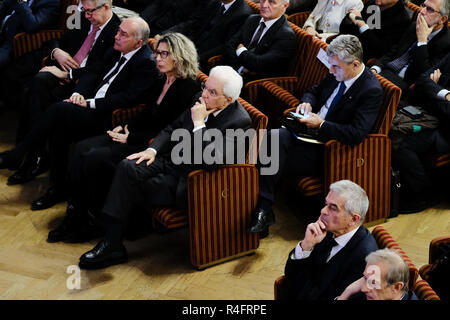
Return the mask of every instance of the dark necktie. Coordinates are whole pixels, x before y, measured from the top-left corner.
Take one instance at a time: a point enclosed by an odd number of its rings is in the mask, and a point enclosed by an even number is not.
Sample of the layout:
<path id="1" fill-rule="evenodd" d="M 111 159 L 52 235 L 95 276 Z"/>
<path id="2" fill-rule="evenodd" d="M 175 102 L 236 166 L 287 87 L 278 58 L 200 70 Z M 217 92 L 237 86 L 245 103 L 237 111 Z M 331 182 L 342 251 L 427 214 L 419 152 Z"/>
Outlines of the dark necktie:
<path id="1" fill-rule="evenodd" d="M 386 64 L 386 67 L 390 69 L 396 74 L 398 74 L 404 67 L 405 66 L 411 62 L 412 58 L 411 50 L 416 46 L 417 46 L 417 41 L 415 41 L 408 49 L 404 54 L 397 58 Z"/>
<path id="2" fill-rule="evenodd" d="M 338 245 L 338 244 L 332 236 L 328 237 L 327 236 L 324 240 L 325 242 L 323 248 L 323 253 L 324 251 L 323 258 L 323 263 L 326 263 L 329 256 L 330 256 L 332 249 L 334 246 Z"/>
<path id="3" fill-rule="evenodd" d="M 96 92 L 97 91 L 103 86 L 109 82 L 111 78 L 117 74 L 121 66 L 126 60 L 127 59 L 123 56 L 122 56 L 119 61 L 115 69 L 111 72 L 110 72 L 108 76 L 103 79 L 103 80 L 97 88 Z"/>
<path id="4" fill-rule="evenodd" d="M 266 26 L 264 22 L 262 20 L 259 27 L 259 28 L 253 37 L 249 45 L 248 49 L 252 49 L 252 48 L 256 47 Z"/>
<path id="5" fill-rule="evenodd" d="M 339 88 L 337 93 L 331 103 L 328 109 L 327 115 L 330 114 L 331 111 L 334 106 L 339 102 L 342 97 L 346 87 L 344 81 L 340 82 Z"/>

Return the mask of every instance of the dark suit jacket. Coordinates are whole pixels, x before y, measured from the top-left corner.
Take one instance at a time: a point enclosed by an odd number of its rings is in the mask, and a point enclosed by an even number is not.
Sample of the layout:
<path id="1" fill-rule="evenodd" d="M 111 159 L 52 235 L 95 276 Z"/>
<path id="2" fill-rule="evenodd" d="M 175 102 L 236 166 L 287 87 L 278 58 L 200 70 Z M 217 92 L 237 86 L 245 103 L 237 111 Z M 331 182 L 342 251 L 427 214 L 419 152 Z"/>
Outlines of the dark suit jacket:
<path id="1" fill-rule="evenodd" d="M 247 129 L 251 127 L 252 123 L 250 116 L 238 101 L 235 101 L 220 112 L 215 118 L 213 114 L 210 114 L 205 124 L 206 128 L 200 129 L 194 133 L 192 131 L 194 127 L 192 121 L 190 109 L 186 110 L 173 122 L 162 130 L 155 138 L 149 146 L 157 151 L 157 157 L 164 157 L 171 168 L 168 173 L 178 178 L 178 183 L 176 187 L 176 205 L 183 208 L 187 202 L 187 191 L 186 178 L 189 172 L 200 169 L 208 170 L 212 170 L 218 167 L 220 163 L 207 164 L 202 159 L 201 163 L 195 164 L 194 159 L 195 154 L 203 154 L 206 148 L 214 147 L 216 153 L 215 158 L 225 164 L 227 159 L 234 158 L 233 154 L 238 147 L 236 139 L 225 134 L 226 129 Z M 172 133 L 178 129 L 186 129 L 190 139 L 190 152 L 191 158 L 189 164 L 181 164 L 177 165 L 173 164 L 171 155 L 172 149 L 178 144 L 184 141 L 171 141 Z M 224 138 L 223 140 L 210 139 L 211 135 L 210 129 L 218 129 Z M 199 141 L 199 138 L 201 142 L 199 150 L 195 146 L 195 141 Z M 188 151 L 183 150 L 183 154 Z"/>
<path id="2" fill-rule="evenodd" d="M 437 142 L 439 151 L 439 145 L 448 145 L 450 142 L 450 101 L 443 100 L 437 97 L 438 92 L 444 89 L 450 90 L 450 53 L 448 53 L 445 58 L 441 60 L 441 62 L 428 70 L 421 75 L 416 82 L 415 89 L 414 91 L 418 93 L 419 99 L 419 104 L 432 114 L 436 116 L 440 121 L 439 130 L 443 138 L 448 142 L 440 141 Z M 430 79 L 429 75 L 437 69 L 441 70 L 441 76 L 437 84 Z"/>
<path id="3" fill-rule="evenodd" d="M 291 59 L 295 53 L 297 46 L 295 34 L 286 20 L 285 16 L 281 16 L 262 37 L 257 46 L 249 50 L 244 51 L 237 57 L 235 52 L 239 44 L 241 43 L 248 48 L 254 33 L 258 27 L 261 17 L 259 14 L 253 14 L 245 22 L 243 27 L 233 37 L 229 42 L 225 51 L 225 57 L 229 64 L 237 70 L 241 65 L 251 72 L 257 73 L 261 77 L 268 77 L 285 75 Z"/>
<path id="4" fill-rule="evenodd" d="M 223 54 L 224 49 L 226 44 L 230 39 L 239 29 L 243 25 L 245 21 L 253 12 L 245 0 L 236 0 L 222 16 L 221 11 L 221 6 L 222 2 L 218 0 L 214 0 L 209 2 L 203 15 L 183 23 L 172 29 L 172 31 L 180 32 L 192 39 L 196 46 L 201 60 L 202 61 L 216 55 Z"/>
<path id="5" fill-rule="evenodd" d="M 130 133 L 127 139 L 127 144 L 138 145 L 146 145 L 150 139 L 156 136 L 166 126 L 174 121 L 183 112 L 188 109 L 193 105 L 196 94 L 201 90 L 196 80 L 189 78 L 185 79 L 177 78 L 169 88 L 164 97 L 159 105 L 155 104 L 161 93 L 167 76 L 163 75 L 162 77 L 157 79 L 153 86 L 150 88 L 150 92 L 145 109 L 141 112 L 128 123 Z"/>
<path id="6" fill-rule="evenodd" d="M 364 59 L 366 61 L 371 58 L 379 58 L 389 50 L 392 46 L 398 42 L 410 24 L 410 18 L 404 4 L 403 0 L 399 0 L 395 5 L 390 8 L 380 11 L 380 29 L 375 28 L 367 30 L 361 34 L 358 27 L 353 24 L 347 15 L 342 22 L 340 28 L 340 34 L 352 34 L 357 36 L 360 40 L 363 47 Z M 375 5 L 375 0 L 368 0 L 360 13 L 367 24 L 369 16 L 373 15 L 373 12 L 368 13 L 367 11 L 369 7 Z"/>
<path id="7" fill-rule="evenodd" d="M 56 23 L 60 12 L 60 1 L 56 0 L 34 0 L 30 7 L 27 3 L 18 4 L 17 1 L 5 0 L 0 5 L 0 22 L 2 23 L 5 17 L 11 14 L 14 9 L 15 13 L 6 22 L 0 37 L 0 45 L 3 47 L 12 49 L 14 36 L 21 32 L 27 32 L 29 33 L 37 31 L 42 28 L 52 26 L 53 23 Z"/>
<path id="8" fill-rule="evenodd" d="M 371 131 L 379 113 L 383 98 L 383 92 L 380 84 L 378 80 L 366 66 L 365 69 L 361 75 L 346 92 L 336 106 L 328 112 L 325 121 L 319 131 L 318 139 L 324 142 L 332 139 L 336 139 L 344 144 L 353 145 L 359 144 Z M 301 101 L 310 103 L 312 107 L 312 112 L 318 113 L 339 83 L 332 74 L 330 74 L 318 84 L 309 89 L 303 96 Z"/>
<path id="9" fill-rule="evenodd" d="M 420 47 L 415 46 L 412 50 L 412 55 L 413 59 L 406 72 L 404 80 L 409 84 L 414 83 L 421 74 L 435 65 L 450 51 L 450 36 L 446 22 L 444 26 L 438 34 L 434 36 L 428 44 Z M 413 43 L 417 40 L 415 23 L 412 24 L 405 32 L 404 36 L 399 40 L 398 44 L 392 47 L 390 51 L 373 64 L 380 67 L 383 69 L 387 63 L 403 55 Z"/>
<path id="10" fill-rule="evenodd" d="M 361 277 L 366 265 L 365 258 L 368 254 L 378 249 L 376 242 L 368 230 L 361 225 L 350 240 L 345 247 L 340 250 L 328 263 L 323 264 L 326 259 L 323 246 L 324 240 L 315 246 L 310 256 L 306 259 L 294 260 L 290 258 L 295 249 L 289 254 L 285 269 L 286 280 L 289 288 L 289 299 L 312 300 L 332 300 L 343 292 L 347 286 Z M 325 237 L 332 237 L 332 233 L 328 233 Z"/>
<path id="11" fill-rule="evenodd" d="M 99 114 L 110 114 L 114 109 L 130 107 L 140 103 L 145 102 L 145 95 L 147 91 L 155 82 L 158 76 L 158 71 L 150 49 L 146 44 L 139 49 L 125 65 L 110 84 L 104 98 L 95 99 L 96 108 L 95 112 Z M 104 77 L 114 66 L 120 57 L 120 52 L 111 49 L 105 60 L 106 62 L 102 65 L 101 72 L 86 72 L 80 79 L 74 90 L 76 92 L 82 95 L 87 99 L 94 98 L 98 88 Z"/>
<path id="12" fill-rule="evenodd" d="M 58 48 L 68 53 L 73 57 L 78 51 L 80 49 L 90 30 L 91 26 L 90 22 L 82 14 L 81 23 L 81 29 L 77 29 L 67 30 L 60 39 L 51 40 L 43 45 L 45 56 L 49 55 L 53 49 Z M 95 42 L 89 54 L 86 62 L 86 66 L 89 66 L 104 60 L 106 52 L 114 46 L 114 38 L 120 24 L 120 20 L 115 13 L 103 29 Z"/>

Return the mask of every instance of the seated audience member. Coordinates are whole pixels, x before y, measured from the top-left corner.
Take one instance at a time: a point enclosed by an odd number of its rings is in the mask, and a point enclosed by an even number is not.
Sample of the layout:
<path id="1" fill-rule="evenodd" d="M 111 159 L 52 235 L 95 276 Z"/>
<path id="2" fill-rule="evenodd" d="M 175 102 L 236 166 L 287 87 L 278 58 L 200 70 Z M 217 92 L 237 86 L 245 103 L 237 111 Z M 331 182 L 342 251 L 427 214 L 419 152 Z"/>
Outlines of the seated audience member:
<path id="1" fill-rule="evenodd" d="M 404 4 L 404 0 L 368 0 L 361 12 L 355 8 L 350 9 L 346 17 L 341 23 L 340 30 L 340 34 L 352 34 L 358 37 L 362 44 L 364 53 L 364 62 L 371 58 L 379 58 L 384 54 L 394 45 L 397 44 L 406 29 L 410 24 L 410 18 Z M 379 6 L 379 19 L 373 19 L 377 13 L 373 9 Z"/>
<path id="2" fill-rule="evenodd" d="M 336 300 L 419 300 L 413 291 L 409 291 L 408 285 L 409 281 L 409 267 L 398 253 L 390 249 L 386 248 L 380 249 L 369 254 L 366 258 L 366 265 L 363 276 L 348 286 L 344 291 Z"/>
<path id="3" fill-rule="evenodd" d="M 380 74 L 402 89 L 402 97 L 405 98 L 409 86 L 414 83 L 419 75 L 438 63 L 450 50 L 450 35 L 447 29 L 447 25 L 449 10 L 449 2 L 445 0 L 427 0 L 423 5 L 422 9 L 417 17 L 417 21 L 408 28 L 403 36 L 399 41 L 397 45 L 393 46 L 387 53 L 374 63 L 371 70 Z"/>
<path id="4" fill-rule="evenodd" d="M 310 300 L 332 300 L 340 294 L 350 284 L 360 277 L 364 270 L 365 264 L 364 258 L 370 253 L 378 249 L 376 242 L 370 233 L 363 225 L 364 218 L 369 206 L 369 201 L 365 192 L 360 186 L 348 180 L 341 180 L 330 185 L 330 190 L 325 200 L 325 205 L 320 214 L 319 218 L 316 222 L 308 224 L 304 238 L 289 254 L 285 269 L 286 281 L 288 285 L 288 295 L 289 299 Z"/>
<path id="5" fill-rule="evenodd" d="M 227 163 L 226 159 L 232 159 L 235 149 L 240 147 L 234 137 L 227 136 L 225 132 L 231 129 L 248 129 L 251 125 L 251 119 L 247 112 L 237 100 L 242 87 L 242 79 L 230 66 L 217 66 L 212 69 L 208 79 L 205 83 L 202 95 L 190 110 L 186 110 L 182 115 L 160 132 L 146 150 L 129 156 L 120 163 L 117 169 L 101 215 L 106 234 L 104 238 L 91 250 L 81 256 L 79 266 L 84 269 L 94 269 L 125 262 L 127 258 L 126 249 L 122 243 L 127 222 L 133 206 L 173 206 L 187 208 L 187 175 L 192 171 L 198 169 L 212 170 L 222 163 Z M 204 159 L 193 161 L 195 150 L 197 154 L 203 154 L 212 148 L 216 157 L 214 163 L 209 163 Z M 183 153 L 176 142 L 171 141 L 171 136 L 175 131 L 189 137 L 190 143 L 183 143 Z M 225 139 L 212 139 L 211 132 L 220 132 Z"/>
<path id="6" fill-rule="evenodd" d="M 324 0 L 319 0 L 314 9 L 309 16 L 303 27 L 305 31 L 325 41 L 328 36 L 338 34 L 340 25 L 345 16 L 350 9 L 355 8 L 358 10 L 363 10 L 363 4 L 361 0 L 336 0 L 332 1 Z"/>
<path id="7" fill-rule="evenodd" d="M 196 49 L 193 43 L 183 35 L 178 33 L 167 33 L 157 38 L 156 61 L 161 75 L 150 89 L 148 101 L 145 109 L 139 113 L 125 126 L 120 125 L 105 134 L 84 140 L 77 144 L 70 163 L 68 179 L 69 197 L 66 215 L 61 225 L 49 233 L 48 242 L 64 241 L 69 242 L 85 242 L 95 235 L 95 224 L 88 222 L 88 211 L 95 213 L 100 211 L 108 192 L 116 168 L 119 162 L 129 155 L 140 151 L 146 148 L 150 139 L 154 137 L 166 126 L 174 121 L 179 115 L 190 107 L 194 101 L 195 96 L 200 90 L 196 80 L 198 66 Z"/>
<path id="8" fill-rule="evenodd" d="M 413 213 L 421 211 L 433 205 L 437 201 L 436 192 L 433 188 L 429 170 L 430 166 L 427 156 L 430 153 L 435 153 L 442 154 L 450 152 L 450 57 L 450 52 L 446 57 L 437 65 L 422 74 L 416 82 L 414 91 L 418 93 L 417 95 L 418 99 L 417 103 L 429 113 L 439 119 L 439 125 L 437 129 L 425 130 L 410 134 L 404 137 L 398 149 L 392 153 L 393 166 L 399 169 L 402 183 L 402 191 L 400 195 L 400 204 L 399 213 Z"/>
<path id="9" fill-rule="evenodd" d="M 210 57 L 223 54 L 226 45 L 232 36 L 241 28 L 245 21 L 253 12 L 245 0 L 214 0 L 209 2 L 202 15 L 197 16 L 170 29 L 172 31 L 181 32 L 190 38 L 195 44 L 199 54 L 200 64 L 202 70 L 208 70 L 207 61 Z"/>
<path id="10" fill-rule="evenodd" d="M 55 22 L 56 24 L 60 11 L 60 4 L 58 0 L 31 0 L 27 1 L 13 0 L 6 0 L 0 3 L 0 70 L 4 68 L 12 59 L 13 51 L 13 40 L 15 35 L 22 32 L 26 32 L 30 33 L 35 32 L 45 27 L 51 27 Z"/>
<path id="11" fill-rule="evenodd" d="M 228 65 L 233 66 L 243 77 L 245 82 L 260 78 L 285 75 L 291 59 L 295 53 L 297 46 L 296 38 L 284 15 L 285 11 L 289 4 L 289 0 L 262 0 L 260 3 L 261 11 L 260 15 L 256 14 L 250 16 L 241 28 L 232 38 L 227 45 L 225 52 L 225 59 Z"/>
<path id="12" fill-rule="evenodd" d="M 114 48 L 109 55 L 104 57 L 105 63 L 99 72 L 88 72 L 81 77 L 69 99 L 53 104 L 35 125 L 26 137 L 12 150 L 0 153 L 0 168 L 7 168 L 11 170 L 17 168 L 27 152 L 36 147 L 41 147 L 48 139 L 50 150 L 50 186 L 45 195 L 32 203 L 32 210 L 38 210 L 48 208 L 65 198 L 66 188 L 65 182 L 69 144 L 101 133 L 111 126 L 111 114 L 114 109 L 134 106 L 143 101 L 144 95 L 154 83 L 157 77 L 157 70 L 150 50 L 147 44 L 149 30 L 146 22 L 140 18 L 130 18 L 122 21 L 115 39 Z M 80 70 L 72 68 L 72 73 Z"/>
<path id="13" fill-rule="evenodd" d="M 286 11 L 286 14 L 291 15 L 295 13 L 308 11 L 312 11 L 315 6 L 316 6 L 318 1 L 316 0 L 290 0 L 289 2 L 289 6 Z"/>
<path id="14" fill-rule="evenodd" d="M 179 0 L 175 1 L 159 0 L 152 0 L 152 2 L 145 7 L 140 13 L 140 16 L 149 24 L 151 31 L 150 35 L 152 37 L 165 31 L 172 31 L 171 28 L 198 15 L 202 15 L 209 2 L 213 0 Z"/>
<path id="15" fill-rule="evenodd" d="M 362 62 L 363 54 L 361 44 L 356 36 L 349 35 L 339 35 L 327 46 L 327 54 L 330 67 L 330 74 L 319 83 L 308 90 L 301 99 L 301 103 L 297 108 L 297 112 L 307 116 L 298 121 L 317 133 L 317 139 L 323 142 L 335 139 L 346 145 L 358 145 L 371 131 L 379 112 L 383 97 L 383 92 L 379 81 Z M 277 173 L 272 175 L 260 175 L 259 182 L 259 198 L 258 203 L 249 232 L 262 232 L 266 233 L 269 226 L 274 223 L 274 214 L 271 208 L 273 203 L 277 184 L 285 170 L 292 177 L 308 176 L 320 174 L 323 169 L 323 145 L 306 142 L 299 140 L 286 128 L 270 130 L 269 135 L 277 135 L 279 142 L 279 167 Z"/>
<path id="16" fill-rule="evenodd" d="M 49 66 L 43 68 L 37 73 L 33 73 L 35 67 L 28 64 L 20 65 L 23 61 L 19 61 L 8 70 L 8 74 L 14 79 L 16 74 L 21 72 L 18 68 L 30 74 L 32 78 L 26 85 L 26 89 L 22 91 L 22 96 L 20 110 L 20 118 L 16 136 L 16 144 L 20 143 L 29 132 L 33 126 L 41 117 L 52 103 L 68 98 L 74 90 L 76 80 L 91 68 L 95 68 L 104 60 L 107 50 L 111 50 L 114 44 L 114 39 L 120 23 L 119 18 L 111 11 L 111 0 L 81 0 L 83 14 L 81 22 L 81 29 L 67 30 L 61 38 L 50 41 L 45 46 L 45 54 L 50 56 Z M 31 180 L 48 168 L 48 157 L 44 148 L 34 150 L 28 154 L 18 170 L 8 178 L 8 184 L 12 185 L 26 182 Z M 72 77 L 67 73 L 65 79 L 61 82 L 61 74 L 73 69 Z M 8 88 L 8 92 L 18 90 L 15 88 Z M 18 85 L 13 80 L 11 85 Z"/>

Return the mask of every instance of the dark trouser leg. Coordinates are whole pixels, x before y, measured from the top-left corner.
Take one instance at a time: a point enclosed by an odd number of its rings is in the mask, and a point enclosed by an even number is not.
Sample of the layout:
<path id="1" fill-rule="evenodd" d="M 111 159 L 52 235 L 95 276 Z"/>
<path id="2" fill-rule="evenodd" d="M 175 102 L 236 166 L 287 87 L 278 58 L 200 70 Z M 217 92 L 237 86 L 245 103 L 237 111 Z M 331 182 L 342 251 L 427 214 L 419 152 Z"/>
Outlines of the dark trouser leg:
<path id="1" fill-rule="evenodd" d="M 266 210 L 271 206 L 274 200 L 277 185 L 281 177 L 284 172 L 289 173 L 290 176 L 295 177 L 317 174 L 322 168 L 323 146 L 316 144 L 307 143 L 296 139 L 286 128 L 271 130 L 269 134 L 279 134 L 279 168 L 277 173 L 273 175 L 260 175 L 259 180 L 259 207 Z"/>
<path id="2" fill-rule="evenodd" d="M 390 70 L 389 69 L 385 69 L 380 72 L 380 76 L 381 75 L 393 83 L 401 89 L 402 91 L 401 95 L 402 99 L 406 98 L 408 94 L 408 90 L 409 86 L 407 82 L 402 78 Z"/>

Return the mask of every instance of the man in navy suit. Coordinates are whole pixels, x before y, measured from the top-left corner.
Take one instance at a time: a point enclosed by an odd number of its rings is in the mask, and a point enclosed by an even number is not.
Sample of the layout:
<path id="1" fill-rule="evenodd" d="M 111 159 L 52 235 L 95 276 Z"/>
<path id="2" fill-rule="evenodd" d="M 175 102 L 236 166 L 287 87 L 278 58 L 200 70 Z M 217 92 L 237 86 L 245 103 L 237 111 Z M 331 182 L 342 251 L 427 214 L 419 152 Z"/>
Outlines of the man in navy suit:
<path id="1" fill-rule="evenodd" d="M 147 43 L 149 31 L 147 23 L 141 18 L 133 17 L 123 21 L 115 38 L 114 48 L 110 55 L 106 55 L 104 64 L 97 70 L 83 74 L 69 99 L 53 104 L 35 125 L 25 139 L 12 150 L 0 154 L 0 168 L 13 169 L 19 165 L 26 152 L 38 145 L 42 145 L 45 141 L 49 140 L 50 150 L 50 186 L 45 195 L 32 203 L 32 210 L 38 210 L 48 208 L 65 198 L 65 180 L 68 158 L 68 148 L 71 143 L 102 133 L 111 126 L 111 115 L 114 109 L 131 107 L 145 101 L 146 92 L 153 84 L 158 75 L 156 65 Z M 73 68 L 73 72 L 83 72 Z"/>
<path id="2" fill-rule="evenodd" d="M 350 35 L 341 35 L 334 39 L 327 48 L 328 61 L 330 65 L 330 74 L 319 83 L 307 91 L 301 99 L 301 103 L 297 108 L 297 112 L 306 117 L 298 120 L 311 130 L 317 131 L 317 139 L 324 143 L 330 140 L 335 139 L 346 145 L 358 145 L 372 129 L 378 115 L 382 103 L 383 93 L 380 83 L 363 63 L 363 53 L 361 44 L 357 37 Z M 274 215 L 271 207 L 274 200 L 276 186 L 284 170 L 294 177 L 299 176 L 319 174 L 323 167 L 323 145 L 300 141 L 288 129 L 283 128 L 270 131 L 270 135 L 278 135 L 279 145 L 279 168 L 277 173 L 272 175 L 260 175 L 259 186 L 259 200 L 248 232 L 267 232 L 269 226 L 274 223 Z"/>
<path id="3" fill-rule="evenodd" d="M 121 20 L 112 11 L 111 0 L 81 0 L 81 28 L 67 30 L 60 39 L 54 39 L 44 44 L 41 48 L 42 56 L 49 56 L 47 63 L 50 67 L 42 68 L 39 73 L 40 65 L 32 66 L 21 59 L 6 70 L 8 81 L 4 80 L 5 91 L 8 95 L 9 100 L 14 100 L 14 93 L 19 91 L 23 86 L 10 79 L 25 78 L 27 73 L 31 78 L 21 91 L 20 108 L 20 118 L 16 136 L 16 144 L 21 141 L 51 104 L 69 97 L 73 90 L 77 79 L 91 68 L 98 67 L 105 58 L 105 53 L 114 46 L 114 38 Z M 37 150 L 29 153 L 19 169 L 8 178 L 8 184 L 12 185 L 27 182 L 46 170 L 48 162 L 48 158 L 43 150 Z M 69 72 L 64 80 L 57 76 L 64 71 L 68 71 L 74 69 L 73 75 Z M 95 37 L 90 41 L 91 36 Z"/>
<path id="4" fill-rule="evenodd" d="M 409 267 L 397 251 L 386 248 L 371 252 L 366 258 L 366 267 L 364 271 L 363 276 L 348 286 L 344 291 L 336 300 L 419 300 L 413 291 L 409 291 L 409 286 L 410 274 Z"/>
<path id="5" fill-rule="evenodd" d="M 231 38 L 225 50 L 225 59 L 228 65 L 233 66 L 244 78 L 244 82 L 250 81 L 258 78 L 278 76 L 286 75 L 289 64 L 297 48 L 297 43 L 294 31 L 289 25 L 284 15 L 287 7 L 289 6 L 289 0 L 260 0 L 260 15 L 255 14 L 248 17 L 241 29 Z"/>
<path id="6" fill-rule="evenodd" d="M 348 180 L 341 180 L 330 185 L 330 191 L 325 200 L 325 204 L 317 221 L 309 224 L 306 229 L 304 238 L 289 254 L 285 269 L 285 273 L 288 290 L 288 298 L 303 300 L 334 300 L 350 284 L 361 277 L 365 267 L 365 257 L 370 253 L 378 249 L 376 242 L 368 230 L 362 225 L 369 206 L 369 201 L 365 192 L 360 186 Z"/>
<path id="7" fill-rule="evenodd" d="M 15 35 L 21 32 L 35 32 L 44 27 L 49 27 L 58 19 L 60 4 L 58 0 L 4 0 L 0 5 L 0 22 L 1 26 L 0 37 L 0 69 L 4 68 L 11 60 L 13 49 L 13 39 Z"/>

